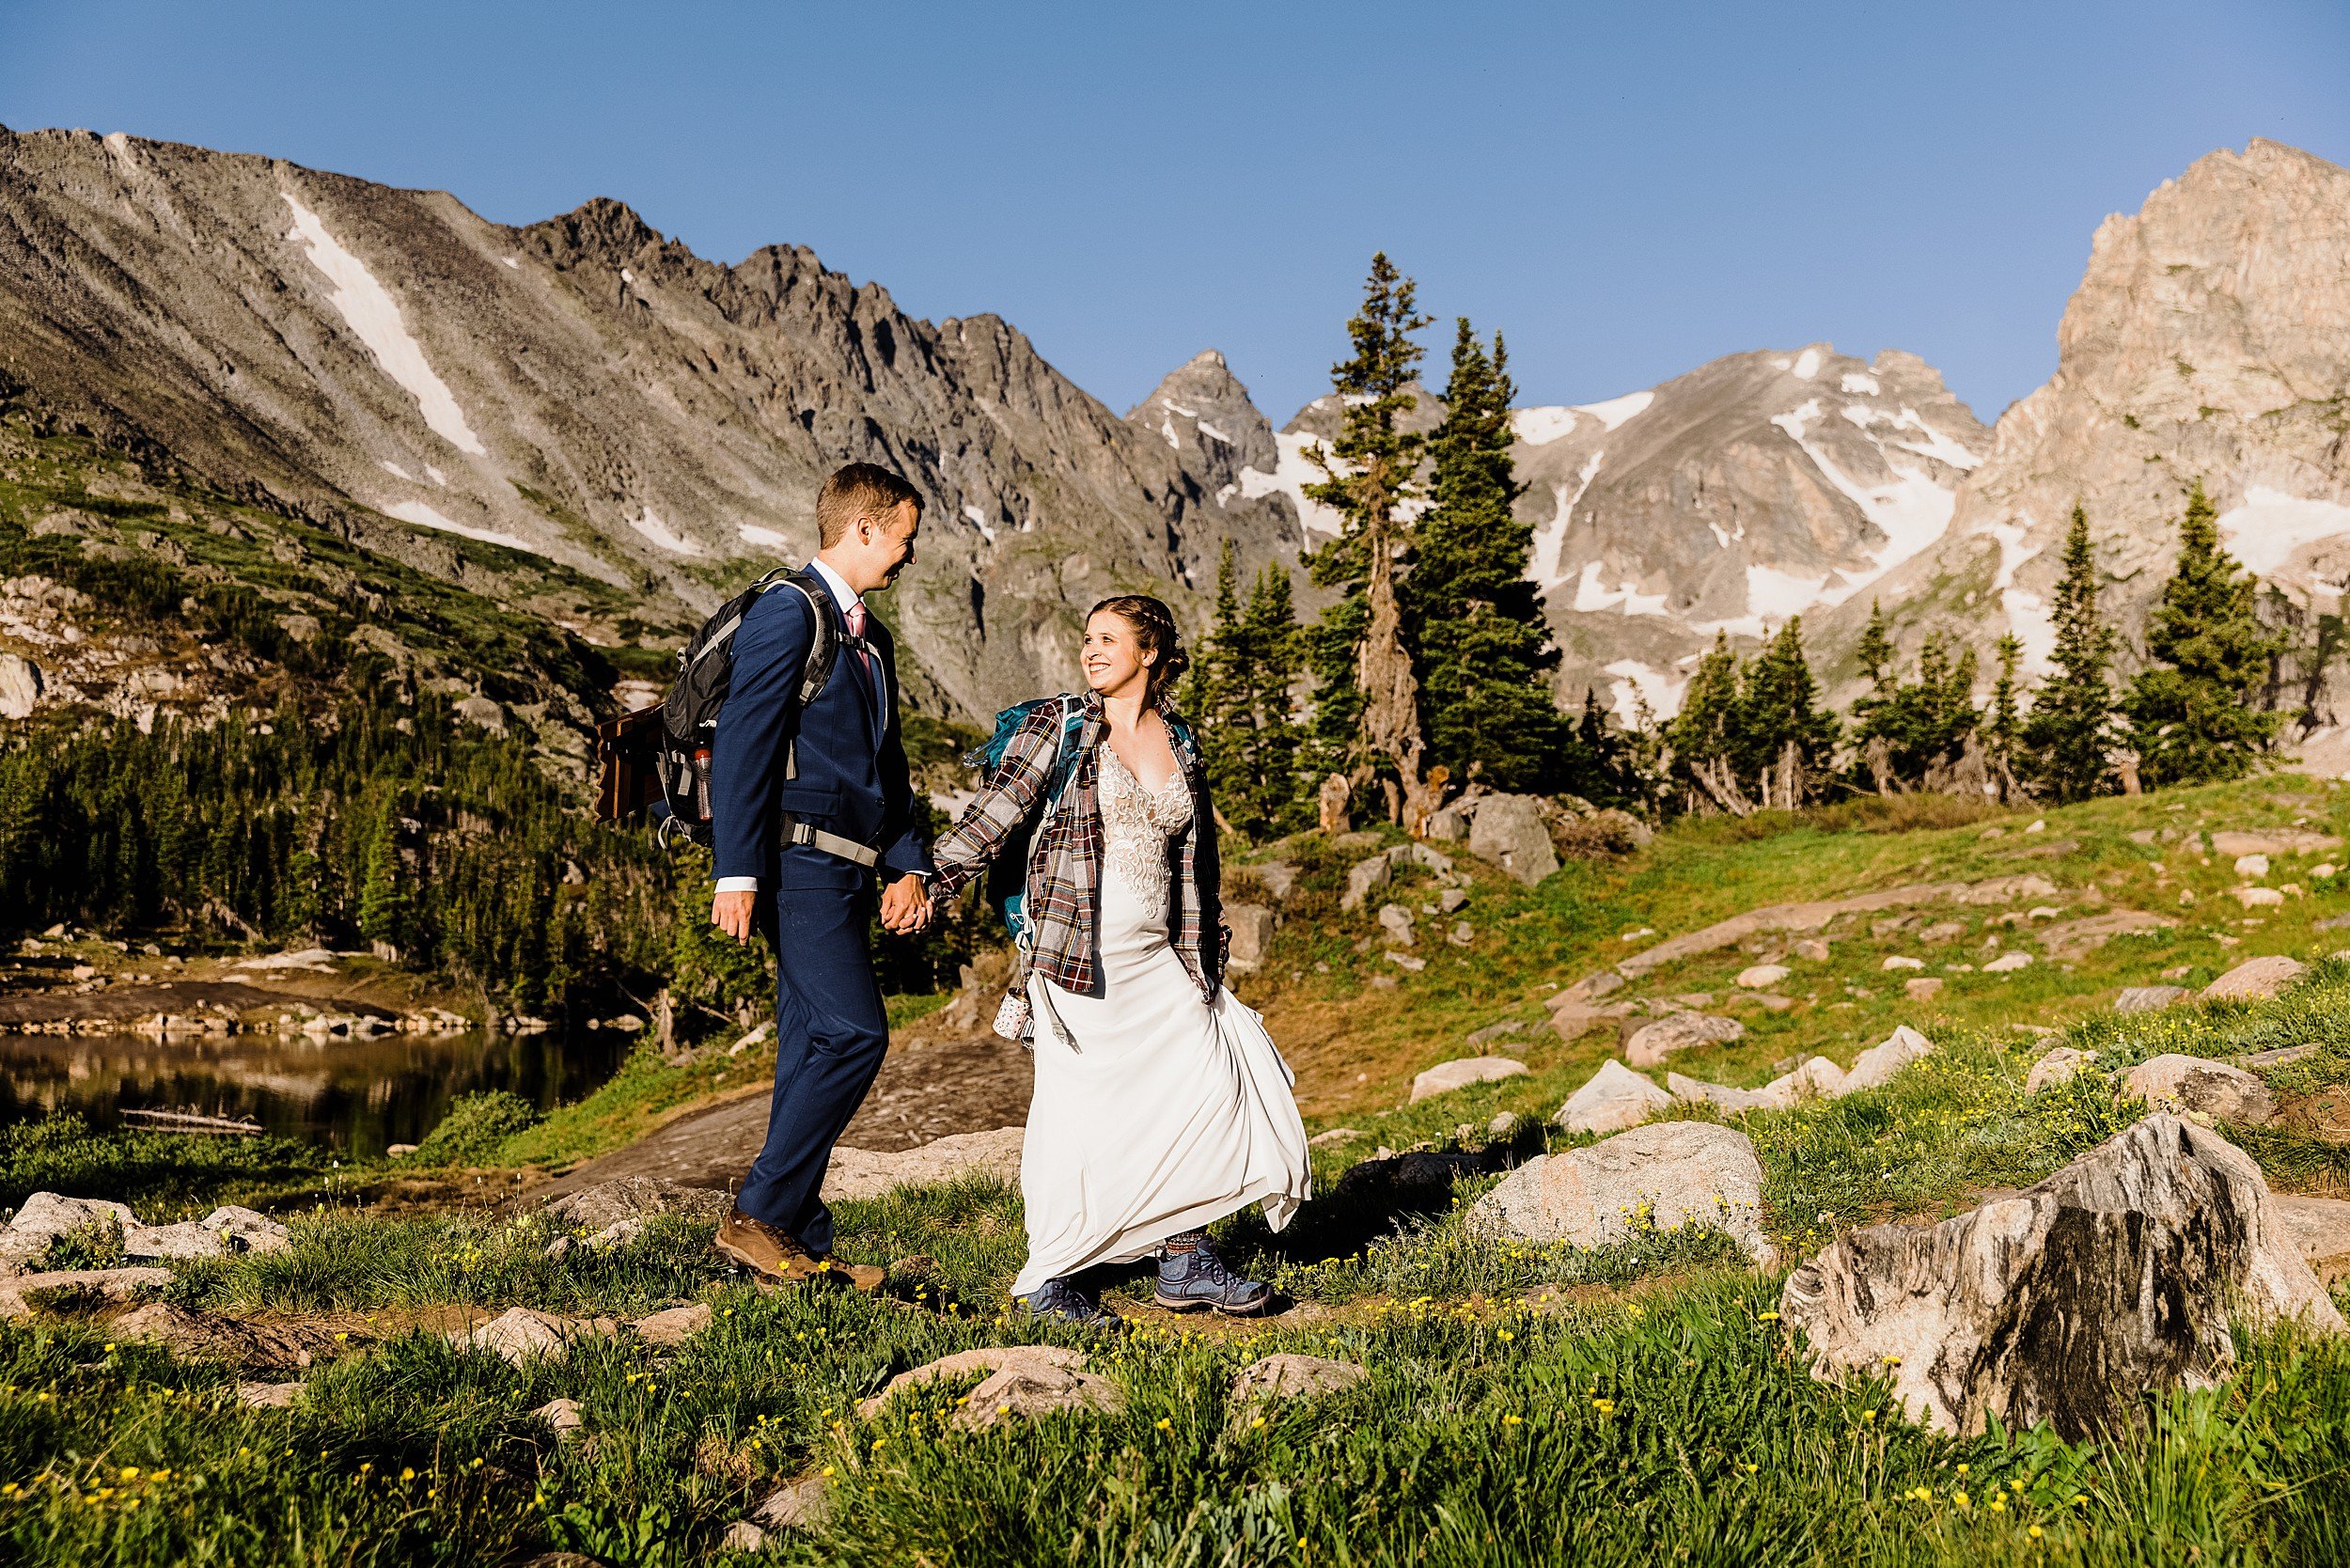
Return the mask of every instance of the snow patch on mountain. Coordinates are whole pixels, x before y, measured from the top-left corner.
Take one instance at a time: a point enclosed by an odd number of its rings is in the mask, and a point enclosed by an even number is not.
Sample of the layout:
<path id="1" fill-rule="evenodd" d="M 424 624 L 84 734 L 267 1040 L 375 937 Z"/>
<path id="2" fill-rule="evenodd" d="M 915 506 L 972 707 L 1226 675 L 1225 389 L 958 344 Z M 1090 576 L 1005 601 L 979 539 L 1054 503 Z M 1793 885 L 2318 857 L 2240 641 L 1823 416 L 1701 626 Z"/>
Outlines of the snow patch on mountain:
<path id="1" fill-rule="evenodd" d="M 1622 427 L 1624 423 L 1647 410 L 1654 402 L 1655 393 L 1652 390 L 1642 390 L 1590 405 L 1576 405 L 1574 412 L 1589 414 L 1600 420 L 1606 431 L 1611 432 Z"/>
<path id="2" fill-rule="evenodd" d="M 1564 566 L 1565 541 L 1574 508 L 1599 472 L 1605 457 L 1604 449 L 1594 450 L 1579 472 L 1573 488 L 1563 484 L 1555 487 L 1556 510 L 1553 519 L 1534 532 L 1528 563 L 1528 576 L 1542 587 L 1545 592 L 1567 582 L 1573 576 Z"/>
<path id="3" fill-rule="evenodd" d="M 1605 665 L 1602 671 L 1612 678 L 1609 682 L 1614 713 L 1628 729 L 1638 722 L 1637 698 L 1643 699 L 1653 717 L 1660 720 L 1675 715 L 1687 681 L 1637 660 L 1622 659 Z"/>
<path id="4" fill-rule="evenodd" d="M 629 519 L 630 526 L 640 535 L 660 548 L 677 555 L 695 556 L 702 553 L 699 546 L 692 540 L 669 528 L 650 508 L 645 508 L 635 517 Z"/>
<path id="5" fill-rule="evenodd" d="M 2350 507 L 2329 501 L 2296 497 L 2267 485 L 2248 485 L 2243 502 L 2219 516 L 2217 523 L 2232 552 L 2247 569 L 2257 574 L 2269 575 L 2278 572 L 2295 550 L 2306 544 L 2350 535 Z"/>
<path id="6" fill-rule="evenodd" d="M 1326 476 L 1306 454 L 1308 447 L 1320 444 L 1318 438 L 1307 431 L 1279 431 L 1275 436 L 1278 455 L 1276 468 L 1269 473 L 1258 468 L 1243 468 L 1238 477 L 1243 497 L 1254 499 L 1277 493 L 1288 494 L 1296 508 L 1303 531 L 1309 536 L 1316 532 L 1335 537 L 1343 531 L 1343 518 L 1338 510 L 1305 495 L 1305 486 L 1324 482 Z M 1344 471 L 1332 458 L 1333 466 Z"/>
<path id="7" fill-rule="evenodd" d="M 1645 595 L 1638 592 L 1635 583 L 1622 580 L 1614 590 L 1607 589 L 1601 582 L 1601 573 L 1606 570 L 1604 561 L 1593 560 L 1585 564 L 1580 572 L 1573 610 L 1583 613 L 1591 613 L 1620 607 L 1625 617 L 1666 615 L 1668 593 Z"/>
<path id="8" fill-rule="evenodd" d="M 535 555 L 545 556 L 547 552 L 527 541 L 509 533 L 475 527 L 457 523 L 420 501 L 407 500 L 379 509 L 387 516 L 419 526 Z"/>
<path id="9" fill-rule="evenodd" d="M 759 547 L 780 549 L 788 546 L 788 538 L 778 531 L 755 525 L 738 525 L 738 535 L 743 541 Z"/>
<path id="10" fill-rule="evenodd" d="M 1790 372 L 1797 379 L 1809 381 L 1817 374 L 1823 362 L 1822 352 L 1816 348 L 1808 348 L 1799 354 Z"/>
<path id="11" fill-rule="evenodd" d="M 996 534 L 983 510 L 974 504 L 966 503 L 962 510 L 964 516 L 976 526 L 990 545 L 996 543 Z"/>
<path id="12" fill-rule="evenodd" d="M 1512 431 L 1517 440 L 1530 446 L 1542 446 L 1564 437 L 1573 431 L 1577 421 L 1576 410 L 1569 407 L 1537 407 L 1513 411 L 1512 417 Z"/>
<path id="13" fill-rule="evenodd" d="M 294 227 L 286 238 L 302 243 L 312 264 L 336 287 L 328 299 L 355 336 L 368 348 L 387 376 L 416 400 L 427 426 L 462 451 L 478 456 L 487 453 L 449 388 L 431 368 L 421 347 L 406 326 L 396 303 L 367 267 L 327 230 L 319 217 L 290 193 L 280 193 L 294 214 Z"/>

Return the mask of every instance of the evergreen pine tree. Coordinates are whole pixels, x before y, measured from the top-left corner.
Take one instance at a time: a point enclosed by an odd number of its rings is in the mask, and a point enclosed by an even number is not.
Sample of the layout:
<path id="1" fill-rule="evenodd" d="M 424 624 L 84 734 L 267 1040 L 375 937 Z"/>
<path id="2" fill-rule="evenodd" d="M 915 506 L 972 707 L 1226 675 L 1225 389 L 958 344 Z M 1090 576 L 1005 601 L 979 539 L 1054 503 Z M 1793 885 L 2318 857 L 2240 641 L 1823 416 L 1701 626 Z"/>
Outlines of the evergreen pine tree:
<path id="1" fill-rule="evenodd" d="M 2002 635 L 1997 645 L 1998 669 L 1982 730 L 1986 749 L 1994 759 L 2013 768 L 2021 734 L 2020 689 L 2017 678 L 2023 652 L 2020 641 L 2013 632 Z"/>
<path id="2" fill-rule="evenodd" d="M 399 842 L 399 812 L 396 798 L 387 792 L 380 796 L 369 823 L 365 850 L 357 916 L 360 934 L 369 941 L 399 951 L 403 942 L 407 902 Z"/>
<path id="3" fill-rule="evenodd" d="M 1601 807 L 1629 808 L 1647 804 L 1647 793 L 1642 785 L 1636 739 L 1619 727 L 1600 702 L 1593 688 L 1587 686 L 1582 712 L 1575 729 L 1576 782 L 1573 792 Z"/>
<path id="4" fill-rule="evenodd" d="M 1870 683 L 1869 691 L 1855 702 L 1852 711 L 1856 738 L 1865 741 L 1875 733 L 1871 722 L 1872 715 L 1892 699 L 1897 683 L 1896 656 L 1879 601 L 1872 600 L 1871 617 L 1856 648 L 1856 657 Z"/>
<path id="5" fill-rule="evenodd" d="M 2068 529 L 2054 607 L 2056 676 L 2042 688 L 2022 731 L 2024 755 L 2031 779 L 2060 801 L 2070 802 L 2110 792 L 2114 780 L 2106 751 L 2115 702 L 2107 678 L 2114 645 L 2114 634 L 2098 619 L 2096 571 L 2084 508 L 2076 504 Z"/>
<path id="6" fill-rule="evenodd" d="M 1431 508 L 1418 521 L 1416 564 L 1402 585 L 1406 642 L 1415 653 L 1431 766 L 1443 766 L 1457 782 L 1472 778 L 1508 792 L 1567 788 L 1572 730 L 1552 696 L 1549 674 L 1558 666 L 1536 586 L 1526 577 L 1533 533 L 1512 510 L 1524 487 L 1514 480 L 1511 407 L 1514 393 L 1498 333 L 1489 357 L 1465 318 L 1459 318 L 1445 399 L 1445 416 L 1432 438 Z"/>
<path id="7" fill-rule="evenodd" d="M 1740 666 L 1724 632 L 1717 632 L 1716 643 L 1699 661 L 1674 717 L 1663 727 L 1663 738 L 1670 753 L 1670 774 L 1692 806 L 1705 801 L 1726 809 L 1742 809 L 1747 802 L 1737 783 L 1733 750 L 1740 714 Z"/>
<path id="8" fill-rule="evenodd" d="M 1861 745 L 1874 784 L 1881 789 L 1923 783 L 1934 769 L 1955 763 L 1979 720 L 1971 699 L 1978 662 L 1971 648 L 1953 652 L 1948 640 L 1939 634 L 1929 634 L 1919 651 L 1918 680 L 1902 682 L 1888 656 L 1870 700 L 1855 703 L 1855 740 Z"/>
<path id="9" fill-rule="evenodd" d="M 1743 784 L 1773 807 L 1791 808 L 1804 804 L 1816 781 L 1828 772 L 1839 732 L 1838 719 L 1819 707 L 1817 684 L 1803 652 L 1799 616 L 1791 618 L 1745 670 L 1741 691 L 1732 712 L 1731 748 L 1733 765 Z"/>
<path id="10" fill-rule="evenodd" d="M 1229 537 L 1223 541 L 1219 557 L 1214 620 L 1187 680 L 1183 707 L 1195 725 L 1211 790 L 1231 821 L 1230 803 L 1239 791 L 1248 738 L 1244 731 L 1247 709 L 1243 654 L 1245 638 L 1239 592 L 1236 547 Z"/>
<path id="11" fill-rule="evenodd" d="M 1247 693 L 1245 755 L 1237 790 L 1246 818 L 1231 819 L 1254 837 L 1305 824 L 1306 803 L 1300 788 L 1299 762 L 1305 736 L 1295 715 L 1292 693 L 1301 670 L 1302 640 L 1294 611 L 1292 587 L 1288 569 L 1269 562 L 1259 572 L 1241 620 L 1243 662 L 1233 674 Z"/>
<path id="12" fill-rule="evenodd" d="M 1429 321 L 1416 310 L 1416 287 L 1380 253 L 1374 256 L 1361 307 L 1348 323 L 1354 354 L 1333 368 L 1333 387 L 1343 406 L 1341 433 L 1326 451 L 1317 443 L 1306 450 L 1326 478 L 1306 488 L 1307 495 L 1340 511 L 1343 534 L 1309 557 L 1315 582 L 1340 591 L 1308 645 L 1316 681 L 1313 731 L 1322 765 L 1348 775 L 1358 791 L 1375 778 L 1382 783 L 1391 818 L 1416 817 L 1432 805 L 1422 772 L 1424 747 L 1416 679 L 1403 637 L 1397 590 L 1397 557 L 1411 541 L 1404 504 L 1414 498 L 1422 438 L 1399 425 L 1417 400 L 1408 389 L 1423 350 L 1410 337 Z"/>
<path id="13" fill-rule="evenodd" d="M 2150 666 L 2134 678 L 2123 702 L 2140 755 L 2141 776 L 2148 787 L 2241 777 L 2276 733 L 2280 715 L 2253 706 L 2268 682 L 2271 659 L 2282 650 L 2282 639 L 2266 634 L 2255 615 L 2255 582 L 2220 545 L 2214 510 L 2198 479 L 2181 523 L 2181 549 L 2176 567 L 2149 618 L 2146 635 Z"/>

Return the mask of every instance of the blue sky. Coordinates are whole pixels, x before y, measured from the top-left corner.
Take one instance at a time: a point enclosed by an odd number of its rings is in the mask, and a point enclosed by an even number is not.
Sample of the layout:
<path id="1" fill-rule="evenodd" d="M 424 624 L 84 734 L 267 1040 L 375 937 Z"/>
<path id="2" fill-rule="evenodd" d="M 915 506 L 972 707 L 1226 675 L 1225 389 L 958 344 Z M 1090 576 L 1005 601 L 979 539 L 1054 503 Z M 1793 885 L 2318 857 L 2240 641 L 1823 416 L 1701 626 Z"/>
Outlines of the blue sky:
<path id="1" fill-rule="evenodd" d="M 446 188 L 491 218 L 524 224 L 608 194 L 703 255 L 732 261 L 765 243 L 797 242 L 923 317 L 999 312 L 1074 380 L 1121 411 L 1201 346 L 1221 347 L 1277 424 L 1325 385 L 1370 252 L 1384 246 L 1420 284 L 1426 308 L 1506 332 L 1525 403 L 1592 400 L 1654 383 L 1728 352 L 1826 340 L 1852 353 L 1903 346 L 1934 362 L 1987 421 L 2054 368 L 2054 330 L 2098 223 L 2211 149 L 2264 134 L 2350 164 L 2350 4 L 2334 0 L 1595 6 L 1313 4 L 1085 6 L 695 4 L 296 4 L 0 0 L 0 124 L 87 127 L 280 156 L 396 184 Z"/>

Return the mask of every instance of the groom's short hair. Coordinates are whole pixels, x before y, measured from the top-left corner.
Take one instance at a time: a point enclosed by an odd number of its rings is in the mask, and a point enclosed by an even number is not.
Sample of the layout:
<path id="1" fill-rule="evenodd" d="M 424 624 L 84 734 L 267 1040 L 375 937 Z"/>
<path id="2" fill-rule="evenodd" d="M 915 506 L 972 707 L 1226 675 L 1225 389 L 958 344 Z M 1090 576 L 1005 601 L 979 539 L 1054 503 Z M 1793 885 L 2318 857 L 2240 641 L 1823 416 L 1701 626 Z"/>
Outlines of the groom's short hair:
<path id="1" fill-rule="evenodd" d="M 918 514 L 922 508 L 922 496 L 905 478 L 891 471 L 870 463 L 855 463 L 840 467 L 824 481 L 816 503 L 820 548 L 838 543 L 860 516 L 884 517 L 902 504 L 911 503 Z"/>

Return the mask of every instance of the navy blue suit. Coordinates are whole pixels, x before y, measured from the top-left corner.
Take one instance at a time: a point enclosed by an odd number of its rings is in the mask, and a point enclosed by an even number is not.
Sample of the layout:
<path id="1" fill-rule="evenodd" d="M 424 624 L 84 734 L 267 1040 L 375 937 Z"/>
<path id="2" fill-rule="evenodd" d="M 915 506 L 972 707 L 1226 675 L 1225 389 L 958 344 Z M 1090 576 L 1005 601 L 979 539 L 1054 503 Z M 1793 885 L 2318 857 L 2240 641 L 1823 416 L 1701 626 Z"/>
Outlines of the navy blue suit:
<path id="1" fill-rule="evenodd" d="M 766 1141 L 736 1200 L 742 1212 L 782 1230 L 813 1253 L 832 1249 L 832 1218 L 818 1195 L 834 1143 L 868 1092 L 886 1049 L 886 1021 L 869 949 L 875 882 L 871 870 L 816 848 L 782 842 L 780 813 L 880 850 L 885 876 L 931 870 L 900 729 L 893 645 L 885 630 L 869 614 L 867 635 L 883 666 L 878 693 L 845 639 L 824 688 L 802 712 L 796 698 L 812 631 L 807 599 L 787 585 L 761 593 L 734 635 L 732 682 L 715 730 L 711 783 L 716 875 L 757 877 L 771 912 L 778 962 L 776 1081 Z M 846 624 L 830 595 L 818 596 L 844 640 Z M 785 779 L 787 746 L 797 734 L 797 777 Z"/>

